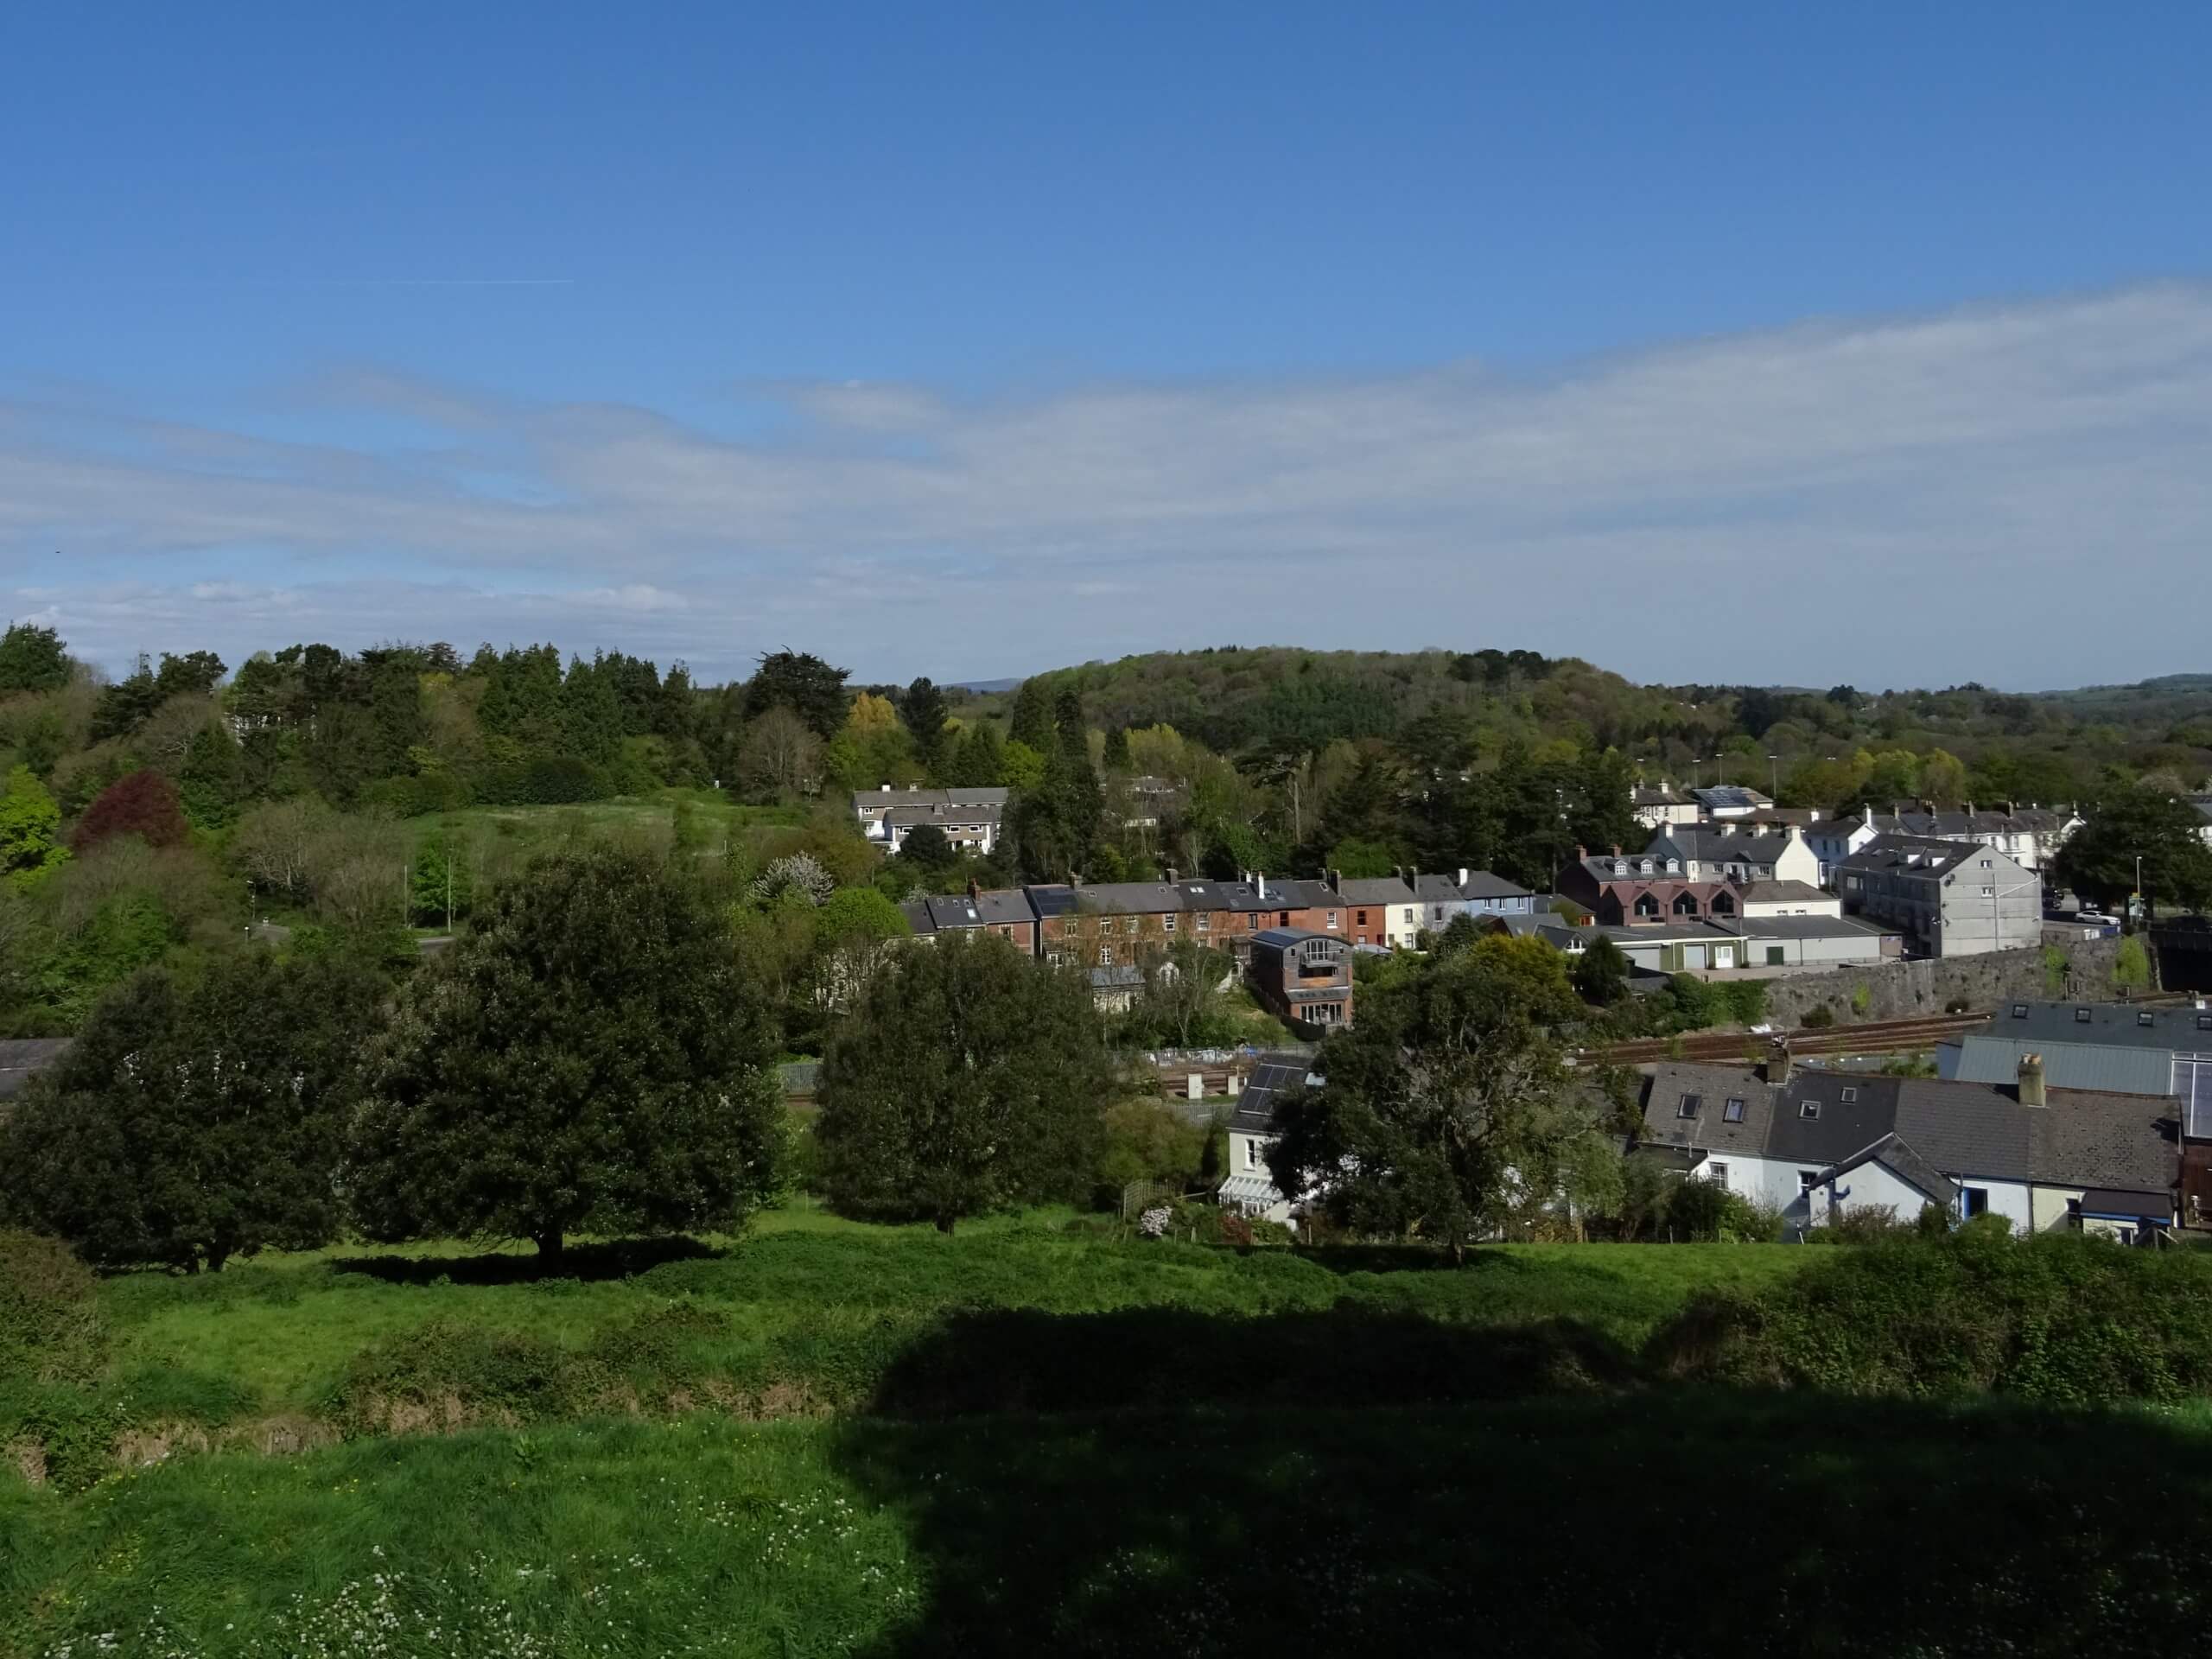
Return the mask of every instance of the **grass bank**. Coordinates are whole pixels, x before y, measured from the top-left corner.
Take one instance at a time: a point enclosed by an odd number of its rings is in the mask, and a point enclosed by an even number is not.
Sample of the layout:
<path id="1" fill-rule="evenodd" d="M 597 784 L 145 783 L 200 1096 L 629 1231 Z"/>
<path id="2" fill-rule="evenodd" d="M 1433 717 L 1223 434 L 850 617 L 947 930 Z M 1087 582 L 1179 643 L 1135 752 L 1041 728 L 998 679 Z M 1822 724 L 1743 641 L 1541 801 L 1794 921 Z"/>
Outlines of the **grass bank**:
<path id="1" fill-rule="evenodd" d="M 498 1656 L 1160 1654 L 1481 1652 L 1503 1655 L 2088 1652 L 2116 1631 L 2138 1652 L 2190 1651 L 2212 1541 L 2212 1438 L 2158 1416 L 1697 1391 L 1446 1408 L 1282 1408 L 745 1424 L 715 1416 L 353 1442 L 284 1459 L 213 1455 L 115 1478 L 77 1499 L 0 1483 L 0 1659 L 337 1653 Z"/>

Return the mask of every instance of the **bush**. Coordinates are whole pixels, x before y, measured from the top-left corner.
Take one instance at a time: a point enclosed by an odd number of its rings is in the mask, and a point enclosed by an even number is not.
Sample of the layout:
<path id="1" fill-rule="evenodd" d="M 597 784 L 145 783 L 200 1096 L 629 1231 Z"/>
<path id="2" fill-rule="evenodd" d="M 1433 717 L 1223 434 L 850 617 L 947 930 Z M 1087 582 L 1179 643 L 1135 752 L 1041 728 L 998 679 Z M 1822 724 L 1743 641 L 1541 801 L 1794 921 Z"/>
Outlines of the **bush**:
<path id="1" fill-rule="evenodd" d="M 0 1378 L 14 1376 L 45 1380 L 79 1372 L 98 1350 L 101 1326 L 94 1299 L 96 1282 L 92 1273 L 61 1241 L 20 1230 L 0 1230 Z"/>
<path id="2" fill-rule="evenodd" d="M 1854 1015 L 1863 1018 L 1870 1009 L 1872 998 L 1871 988 L 1867 984 L 1862 983 L 1854 988 L 1850 999 L 1850 1006 Z"/>
<path id="3" fill-rule="evenodd" d="M 1663 1225 L 1677 1242 L 1767 1242 L 1774 1236 L 1774 1227 L 1766 1214 L 1743 1197 L 1713 1181 L 1689 1179 L 1678 1184 L 1668 1199 Z"/>
<path id="4" fill-rule="evenodd" d="M 1737 1384 L 1800 1387 L 1852 1394 L 1937 1396 L 1999 1392 L 2070 1408 L 2139 1399 L 2180 1404 L 2212 1390 L 2212 1257 L 2198 1252 L 2138 1250 L 2069 1233 L 2014 1240 L 1998 1217 L 1986 1227 L 1980 1217 L 1944 1237 L 1880 1240 L 1776 1281 L 1753 1295 L 1707 1294 L 1652 1344 L 1652 1357 L 1667 1372 Z"/>
<path id="5" fill-rule="evenodd" d="M 1835 1017 L 1832 1009 L 1824 1002 L 1816 1005 L 1804 1013 L 1800 1020 L 1801 1029 L 1814 1030 L 1830 1028 L 1835 1024 Z"/>

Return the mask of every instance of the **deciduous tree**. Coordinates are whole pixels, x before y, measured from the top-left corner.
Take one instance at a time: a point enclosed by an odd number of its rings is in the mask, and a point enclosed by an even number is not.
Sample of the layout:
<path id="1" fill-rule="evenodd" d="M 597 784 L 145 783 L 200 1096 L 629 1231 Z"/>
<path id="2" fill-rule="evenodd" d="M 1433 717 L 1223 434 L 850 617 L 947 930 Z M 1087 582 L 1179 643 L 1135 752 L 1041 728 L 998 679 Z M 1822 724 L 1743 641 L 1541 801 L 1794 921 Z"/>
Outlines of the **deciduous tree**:
<path id="1" fill-rule="evenodd" d="M 1489 937 L 1363 999 L 1358 1025 L 1330 1039 L 1320 1059 L 1326 1083 L 1289 1097 L 1277 1112 L 1281 1135 L 1268 1158 L 1277 1185 L 1287 1192 L 1313 1192 L 1336 1224 L 1357 1233 L 1402 1235 L 1436 1242 L 1459 1257 L 1468 1243 L 1529 1197 L 1550 1192 L 1569 1143 L 1595 1132 L 1610 1109 L 1570 1092 L 1562 1054 L 1549 1029 L 1579 1010 L 1559 952 L 1539 940 Z"/>
<path id="2" fill-rule="evenodd" d="M 104 791 L 92 802 L 71 834 L 70 845 L 79 855 L 109 839 L 132 835 L 153 847 L 175 846 L 188 840 L 189 832 L 175 786 L 156 771 L 143 770 L 125 775 Z"/>

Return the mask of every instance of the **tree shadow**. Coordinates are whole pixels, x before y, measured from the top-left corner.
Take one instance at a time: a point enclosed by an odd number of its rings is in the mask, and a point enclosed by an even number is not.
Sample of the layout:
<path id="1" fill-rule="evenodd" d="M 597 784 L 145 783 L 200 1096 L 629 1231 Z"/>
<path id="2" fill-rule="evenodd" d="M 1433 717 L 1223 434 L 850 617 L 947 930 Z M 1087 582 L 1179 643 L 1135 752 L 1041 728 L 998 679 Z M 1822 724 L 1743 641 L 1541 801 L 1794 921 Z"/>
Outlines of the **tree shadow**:
<path id="1" fill-rule="evenodd" d="M 1444 1271 L 1461 1273 L 1470 1268 L 1519 1268 L 1525 1265 L 1504 1251 L 1478 1249 L 1469 1250 L 1463 1263 L 1455 1263 L 1447 1251 L 1437 1247 L 1413 1244 L 1330 1244 L 1291 1247 L 1294 1254 L 1304 1261 L 1338 1274 Z"/>
<path id="2" fill-rule="evenodd" d="M 2201 1586 L 2212 1558 L 2212 1439 L 2146 1415 L 1620 1385 L 1633 1363 L 1599 1336 L 1568 1325 L 1484 1333 L 1344 1311 L 1238 1321 L 1171 1312 L 1075 1317 L 995 1313 L 957 1319 L 902 1359 L 876 1395 L 877 1415 L 838 1430 L 836 1458 L 861 1489 L 903 1513 L 929 1583 L 919 1612 L 867 1651 L 878 1659 L 960 1654 L 1620 1654 L 2075 1652 L 2116 1641 L 2139 1653 L 2190 1651 L 2202 1636 Z"/>
<path id="3" fill-rule="evenodd" d="M 417 1256 L 391 1254 L 331 1259 L 327 1266 L 333 1274 L 359 1274 L 390 1283 L 418 1286 L 442 1281 L 472 1286 L 501 1286 L 558 1281 L 600 1281 L 628 1278 L 670 1262 L 723 1256 L 727 1252 L 686 1235 L 577 1243 L 564 1249 L 557 1261 L 550 1263 L 536 1254 L 489 1253 L 462 1256 Z"/>

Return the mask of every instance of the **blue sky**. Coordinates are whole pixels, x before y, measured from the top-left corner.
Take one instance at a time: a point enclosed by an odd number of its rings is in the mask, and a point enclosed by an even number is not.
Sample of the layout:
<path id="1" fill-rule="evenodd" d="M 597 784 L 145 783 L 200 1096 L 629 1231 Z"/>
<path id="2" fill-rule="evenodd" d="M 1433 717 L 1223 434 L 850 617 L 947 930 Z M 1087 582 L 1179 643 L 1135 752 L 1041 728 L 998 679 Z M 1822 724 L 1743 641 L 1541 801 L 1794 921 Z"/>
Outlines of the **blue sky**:
<path id="1" fill-rule="evenodd" d="M 1552 7 L 36 8 L 0 23 L 0 609 L 54 620 L 85 654 L 437 637 L 639 648 L 719 677 L 779 644 L 818 649 L 868 677 L 991 676 L 1152 647 L 1236 642 L 1569 650 L 1637 677 L 2041 685 L 2199 668 L 2212 556 L 2212 119 L 2201 88 L 2212 19 L 2204 7 Z M 1877 624 L 1807 628 L 1808 600 L 1856 586 L 1891 596 Z M 2149 588 L 2162 604 L 2052 649 L 2084 604 Z M 1902 595 L 1973 591 L 1973 611 Z"/>

